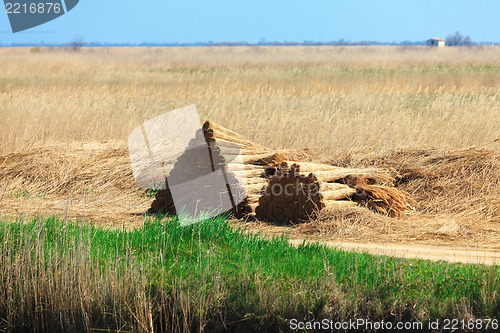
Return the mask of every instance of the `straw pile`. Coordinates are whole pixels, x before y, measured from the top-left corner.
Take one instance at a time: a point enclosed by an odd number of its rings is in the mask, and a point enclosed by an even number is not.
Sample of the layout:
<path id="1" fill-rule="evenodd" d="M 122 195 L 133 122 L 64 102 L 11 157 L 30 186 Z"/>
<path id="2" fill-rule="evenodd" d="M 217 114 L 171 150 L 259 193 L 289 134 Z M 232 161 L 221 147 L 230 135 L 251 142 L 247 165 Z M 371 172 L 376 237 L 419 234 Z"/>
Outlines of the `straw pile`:
<path id="1" fill-rule="evenodd" d="M 203 124 L 202 131 L 210 152 L 211 162 L 211 170 L 215 170 L 225 163 L 239 167 L 227 173 L 231 177 L 230 181 L 245 189 L 247 194 L 245 200 L 232 210 L 237 216 L 254 215 L 260 219 L 271 221 L 302 221 L 315 216 L 319 211 L 351 206 L 362 205 L 382 214 L 394 217 L 401 217 L 412 202 L 405 192 L 399 190 L 393 186 L 394 179 L 388 169 L 366 168 L 361 169 L 343 168 L 324 164 L 286 160 L 288 155 L 300 155 L 285 151 L 276 151 L 259 145 L 213 122 L 208 121 Z M 154 213 L 161 211 L 174 214 L 175 210 L 168 188 L 158 192 L 149 212 Z M 176 170 L 175 166 L 173 172 L 185 172 L 185 170 Z M 199 172 L 198 166 L 194 166 L 195 172 Z M 184 155 L 178 159 L 185 159 Z"/>
<path id="2" fill-rule="evenodd" d="M 273 221 L 284 221 L 289 220 L 293 221 L 304 220 L 311 217 L 311 213 L 321 210 L 325 206 L 322 201 L 322 197 L 320 193 L 320 184 L 316 176 L 311 173 L 306 176 L 300 173 L 300 168 L 296 163 L 289 167 L 287 163 L 283 162 L 278 168 L 266 168 L 267 173 L 272 172 L 269 182 L 264 188 L 258 202 L 255 212 L 258 218 Z"/>
<path id="3" fill-rule="evenodd" d="M 393 180 L 387 170 L 381 169 L 349 169 L 319 164 L 294 162 L 289 168 L 288 163 L 284 162 L 279 167 L 266 167 L 266 173 L 269 177 L 269 182 L 262 192 L 256 212 L 257 218 L 273 221 L 297 221 L 315 217 L 319 211 L 325 209 L 330 210 L 345 207 L 350 207 L 360 204 L 382 214 L 394 217 L 400 217 L 413 201 L 407 197 L 406 193 L 386 184 L 390 184 Z"/>

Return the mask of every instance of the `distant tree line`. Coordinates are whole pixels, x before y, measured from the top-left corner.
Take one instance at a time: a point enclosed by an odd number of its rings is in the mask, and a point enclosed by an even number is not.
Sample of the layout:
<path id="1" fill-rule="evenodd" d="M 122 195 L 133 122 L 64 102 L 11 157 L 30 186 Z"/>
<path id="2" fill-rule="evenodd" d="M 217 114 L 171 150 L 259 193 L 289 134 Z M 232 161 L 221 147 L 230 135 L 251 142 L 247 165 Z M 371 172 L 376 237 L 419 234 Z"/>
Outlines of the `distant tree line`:
<path id="1" fill-rule="evenodd" d="M 65 47 L 72 51 L 77 52 L 83 47 L 121 47 L 125 46 L 132 47 L 138 46 L 147 47 L 175 47 L 198 46 L 301 46 L 322 46 L 326 45 L 343 46 L 352 46 L 357 45 L 361 46 L 376 45 L 394 45 L 392 46 L 426 45 L 426 40 L 418 41 L 384 42 L 374 41 L 354 41 L 346 40 L 342 38 L 335 41 L 322 41 L 304 40 L 303 42 L 289 41 L 267 41 L 263 37 L 259 42 L 255 43 L 241 41 L 239 42 L 213 42 L 215 41 L 182 43 L 174 42 L 164 42 L 156 43 L 152 42 L 134 43 L 111 43 L 89 42 L 84 42 L 81 37 L 77 37 L 69 43 L 50 44 L 38 43 L 12 43 L 9 45 L 0 43 L 0 47 Z M 471 40 L 470 36 L 463 36 L 459 31 L 446 37 L 445 42 L 447 46 L 468 46 L 485 44 L 490 45 L 498 45 L 498 43 L 492 42 L 484 42 L 478 43 Z"/>
<path id="2" fill-rule="evenodd" d="M 475 44 L 476 43 L 473 43 L 470 37 L 471 36 L 463 36 L 460 32 L 456 31 L 454 35 L 450 35 L 446 37 L 445 42 L 446 46 L 471 46 Z"/>
<path id="3" fill-rule="evenodd" d="M 205 42 L 177 43 L 179 42 L 169 43 L 157 43 L 153 42 L 133 43 L 111 43 L 89 42 L 82 42 L 81 40 L 77 40 L 67 43 L 52 43 L 48 44 L 32 43 L 20 43 L 2 44 L 0 41 L 0 47 L 26 47 L 30 46 L 57 47 L 67 47 L 73 51 L 77 52 L 82 47 L 119 47 L 128 46 L 132 47 L 136 46 L 157 47 L 163 46 L 174 47 L 199 46 L 329 46 L 355 46 L 384 45 L 390 45 L 394 46 L 401 45 L 425 45 L 425 41 L 413 41 L 391 42 L 365 41 L 351 41 L 340 39 L 337 41 L 332 41 L 320 42 L 305 40 L 303 42 L 289 41 L 269 41 L 265 42 L 261 41 L 256 43 L 246 42 L 215 42 L 211 41 Z"/>

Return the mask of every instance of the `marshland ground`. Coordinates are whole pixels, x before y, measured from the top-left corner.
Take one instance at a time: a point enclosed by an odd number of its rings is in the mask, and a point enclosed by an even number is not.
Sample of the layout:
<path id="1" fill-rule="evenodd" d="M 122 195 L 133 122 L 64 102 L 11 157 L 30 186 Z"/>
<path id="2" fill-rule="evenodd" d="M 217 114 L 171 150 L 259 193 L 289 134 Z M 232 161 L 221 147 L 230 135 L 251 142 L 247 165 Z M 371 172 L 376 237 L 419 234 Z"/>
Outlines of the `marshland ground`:
<path id="1" fill-rule="evenodd" d="M 320 47 L 82 48 L 78 53 L 62 49 L 0 48 L 0 206 L 2 250 L 5 301 L 0 304 L 0 330 L 26 327 L 49 330 L 54 327 L 112 328 L 188 330 L 193 327 L 215 330 L 248 323 L 254 328 L 286 327 L 286 320 L 294 316 L 346 319 L 362 315 L 393 320 L 423 320 L 456 316 L 466 319 L 498 316 L 500 280 L 497 267 L 455 265 L 352 254 L 312 247 L 290 248 L 276 239 L 273 244 L 232 233 L 221 219 L 185 231 L 168 222 L 150 222 L 143 230 L 144 215 L 153 198 L 134 184 L 125 138 L 140 123 L 178 107 L 196 104 L 201 120 L 210 119 L 268 148 L 307 149 L 312 159 L 341 166 L 379 166 L 393 169 L 397 187 L 408 192 L 417 203 L 403 218 L 395 219 L 363 209 L 329 212 L 304 224 L 281 226 L 259 221 L 230 221 L 230 225 L 267 236 L 285 234 L 297 240 L 309 239 L 352 243 L 397 244 L 410 248 L 415 245 L 443 249 L 478 249 L 491 256 L 489 263 L 494 263 L 500 242 L 500 47 L 443 48 L 411 47 Z M 30 260 L 35 270 L 15 269 Z M 318 260 L 313 269 L 305 269 L 312 257 Z M 21 281 L 39 281 L 35 288 Z M 164 259 L 161 248 L 173 255 Z M 64 226 L 77 219 L 81 225 Z M 46 300 L 40 290 L 53 295 Z M 230 286 L 243 285 L 241 292 Z"/>
<path id="2" fill-rule="evenodd" d="M 405 219 L 391 219 L 364 211 L 349 214 L 337 213 L 317 221 L 285 229 L 266 224 L 257 224 L 259 230 L 361 242 L 439 244 L 500 249 L 500 182 L 498 157 L 500 132 L 500 47 L 450 47 L 442 49 L 423 47 L 321 47 L 86 48 L 74 53 L 61 49 L 0 48 L 0 164 L 3 168 L 0 180 L 4 194 L 0 213 L 6 217 L 56 213 L 65 217 L 88 219 L 115 225 L 140 225 L 151 199 L 134 186 L 127 155 L 126 138 L 133 129 L 144 121 L 179 107 L 196 104 L 201 120 L 209 119 L 235 131 L 266 147 L 293 149 L 309 148 L 314 159 L 340 166 L 364 167 L 374 165 L 394 168 L 401 176 L 396 186 L 409 192 L 418 204 Z"/>

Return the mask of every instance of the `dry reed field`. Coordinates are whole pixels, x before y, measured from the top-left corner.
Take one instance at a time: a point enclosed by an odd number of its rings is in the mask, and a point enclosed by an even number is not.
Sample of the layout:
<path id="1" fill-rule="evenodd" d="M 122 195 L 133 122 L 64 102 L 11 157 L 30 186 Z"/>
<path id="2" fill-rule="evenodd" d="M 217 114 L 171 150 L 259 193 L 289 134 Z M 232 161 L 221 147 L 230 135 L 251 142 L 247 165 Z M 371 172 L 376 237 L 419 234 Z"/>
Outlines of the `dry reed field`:
<path id="1" fill-rule="evenodd" d="M 29 49 L 1 49 L 1 153 L 20 150 L 29 145 L 61 140 L 78 141 L 124 139 L 133 128 L 142 121 L 181 106 L 196 104 L 201 115 L 267 146 L 294 148 L 313 147 L 325 149 L 329 153 L 366 149 L 371 151 L 425 145 L 449 148 L 458 148 L 484 144 L 498 138 L 498 102 L 500 51 L 496 48 L 471 49 L 451 48 L 440 50 L 421 48 L 377 47 L 257 47 L 211 48 L 190 48 L 84 49 L 79 53 L 44 50 L 40 53 L 31 54 Z"/>
<path id="2" fill-rule="evenodd" d="M 383 167 L 392 170 L 396 187 L 407 192 L 418 204 L 403 218 L 392 218 L 366 210 L 335 211 L 321 214 L 313 221 L 295 226 L 281 227 L 253 221 L 245 224 L 249 229 L 289 233 L 294 236 L 365 241 L 473 246 L 500 249 L 500 141 L 500 47 L 484 47 L 432 49 L 424 47 L 322 47 L 91 48 L 76 53 L 58 49 L 44 49 L 39 53 L 32 53 L 29 48 L 0 49 L 0 217 L 17 217 L 56 214 L 65 218 L 76 218 L 114 225 L 139 225 L 152 200 L 134 185 L 126 143 L 127 134 L 142 122 L 179 107 L 196 104 L 202 120 L 209 119 L 235 131 L 264 146 L 274 149 L 307 149 L 308 153 L 324 163 L 344 167 Z"/>

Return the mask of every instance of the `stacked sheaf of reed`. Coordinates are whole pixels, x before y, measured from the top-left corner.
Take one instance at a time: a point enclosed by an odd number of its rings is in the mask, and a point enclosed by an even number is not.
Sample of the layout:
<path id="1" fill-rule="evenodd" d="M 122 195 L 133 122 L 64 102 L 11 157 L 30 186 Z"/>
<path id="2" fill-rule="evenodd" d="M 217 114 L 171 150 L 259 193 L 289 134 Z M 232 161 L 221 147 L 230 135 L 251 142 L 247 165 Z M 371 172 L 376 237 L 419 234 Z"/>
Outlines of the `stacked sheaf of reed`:
<path id="1" fill-rule="evenodd" d="M 233 207 L 233 211 L 237 216 L 254 215 L 260 219 L 272 221 L 302 221 L 315 216 L 321 210 L 363 205 L 382 214 L 400 218 L 412 202 L 406 193 L 393 186 L 393 178 L 389 170 L 377 168 L 344 168 L 325 164 L 287 160 L 287 155 L 298 155 L 285 151 L 276 151 L 256 144 L 234 132 L 207 120 L 202 129 L 210 155 L 211 171 L 224 167 L 232 188 L 244 189 L 245 199 L 238 205 Z M 150 210 L 152 213 L 160 211 L 175 213 L 168 188 L 158 192 Z M 179 169 L 178 165 L 186 165 L 179 162 L 193 151 L 186 150 L 174 166 L 172 173 L 185 173 L 190 170 Z M 197 169 L 199 165 L 193 165 L 193 170 Z"/>

